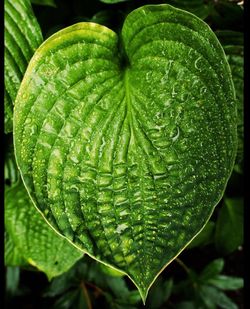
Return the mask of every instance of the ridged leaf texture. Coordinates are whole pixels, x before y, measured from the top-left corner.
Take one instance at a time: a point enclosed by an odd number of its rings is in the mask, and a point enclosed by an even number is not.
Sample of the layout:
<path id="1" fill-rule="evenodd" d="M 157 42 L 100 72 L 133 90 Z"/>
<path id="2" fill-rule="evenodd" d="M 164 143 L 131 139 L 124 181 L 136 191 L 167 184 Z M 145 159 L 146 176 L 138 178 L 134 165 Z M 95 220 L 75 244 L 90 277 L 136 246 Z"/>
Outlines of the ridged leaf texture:
<path id="1" fill-rule="evenodd" d="M 215 35 L 205 23 L 193 15 L 168 5 L 148 5 L 135 10 L 127 16 L 120 35 L 105 27 L 92 23 L 79 23 L 59 31 L 42 44 L 36 52 L 30 63 L 18 93 L 14 114 L 14 131 L 16 159 L 26 186 L 35 204 L 53 227 L 90 256 L 127 274 L 137 286 L 144 300 L 151 285 L 161 270 L 179 254 L 204 226 L 222 196 L 233 166 L 236 152 L 236 108 L 235 95 L 230 70 L 224 52 Z"/>
<path id="2" fill-rule="evenodd" d="M 40 270 L 46 273 L 47 277 L 50 279 L 68 270 L 83 255 L 81 251 L 74 247 L 65 239 L 57 234 L 45 221 L 39 212 L 35 209 L 21 180 L 11 187 L 5 190 L 5 209 L 4 213 L 5 219 L 6 236 L 5 249 L 5 261 L 6 265 L 23 265 L 25 261 L 36 267 Z M 11 246 L 13 247 L 11 252 Z"/>
<path id="3" fill-rule="evenodd" d="M 37 48 L 43 41 L 41 31 L 38 23 L 35 17 L 29 0 L 4 0 L 4 67 L 5 77 L 4 100 L 5 120 L 4 118 L 5 133 L 12 132 L 13 105 L 22 79 L 30 59 Z"/>

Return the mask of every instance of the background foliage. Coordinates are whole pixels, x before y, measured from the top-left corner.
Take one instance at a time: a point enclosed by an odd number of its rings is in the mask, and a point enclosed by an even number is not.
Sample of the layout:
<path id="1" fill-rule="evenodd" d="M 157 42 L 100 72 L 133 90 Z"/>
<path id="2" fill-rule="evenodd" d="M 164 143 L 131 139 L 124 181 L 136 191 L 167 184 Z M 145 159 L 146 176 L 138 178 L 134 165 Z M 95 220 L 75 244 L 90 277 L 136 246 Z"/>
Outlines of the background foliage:
<path id="1" fill-rule="evenodd" d="M 32 0 L 33 9 L 45 39 L 60 29 L 80 21 L 90 21 L 102 24 L 118 32 L 126 15 L 134 9 L 145 4 L 168 3 L 177 7 L 190 11 L 206 21 L 214 31 L 223 46 L 232 70 L 238 104 L 238 152 L 235 167 L 222 200 L 216 208 L 209 222 L 203 230 L 180 256 L 167 267 L 157 280 L 150 291 L 146 306 L 142 305 L 141 299 L 133 284 L 119 273 L 97 263 L 86 256 L 76 256 L 73 266 L 67 271 L 51 279 L 53 275 L 39 271 L 37 265 L 32 264 L 25 256 L 14 240 L 9 234 L 10 228 L 6 228 L 5 236 L 6 292 L 5 305 L 7 309 L 17 306 L 21 308 L 55 308 L 59 309 L 68 308 L 129 308 L 175 308 L 179 309 L 200 308 L 223 308 L 228 309 L 243 308 L 242 292 L 243 280 L 243 194 L 242 190 L 243 178 L 243 37 L 243 9 L 241 1 L 217 0 L 165 0 L 160 1 L 146 0 L 140 1 L 132 0 L 128 1 L 122 0 L 70 0 Z M 5 166 L 5 183 L 6 191 L 11 190 L 20 179 L 15 164 L 12 147 L 12 136 L 10 132 L 6 137 Z"/>

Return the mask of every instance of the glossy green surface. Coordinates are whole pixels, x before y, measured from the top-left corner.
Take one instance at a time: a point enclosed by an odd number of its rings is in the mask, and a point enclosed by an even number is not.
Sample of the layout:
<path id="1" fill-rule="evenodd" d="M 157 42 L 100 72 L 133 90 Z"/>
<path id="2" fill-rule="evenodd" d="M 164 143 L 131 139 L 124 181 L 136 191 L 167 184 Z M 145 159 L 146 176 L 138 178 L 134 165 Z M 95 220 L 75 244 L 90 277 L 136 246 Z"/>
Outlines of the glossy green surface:
<path id="1" fill-rule="evenodd" d="M 39 213 L 32 204 L 21 180 L 12 187 L 5 190 L 5 210 L 4 215 L 8 241 L 5 245 L 6 254 L 5 261 L 7 265 L 17 263 L 16 265 L 20 265 L 20 261 L 24 260 L 42 271 L 46 273 L 47 277 L 50 279 L 68 270 L 78 259 L 82 257 L 82 252 L 71 245 L 68 241 L 64 239 L 51 229 Z M 13 251 L 9 251 L 11 246 L 13 247 Z M 19 258 L 19 264 L 17 262 Z"/>
<path id="2" fill-rule="evenodd" d="M 42 36 L 40 28 L 35 17 L 29 0 L 4 0 L 4 71 L 5 77 L 4 100 L 5 119 L 4 117 L 5 134 L 6 133 L 12 132 L 13 105 L 22 79 L 30 59 L 39 45 L 42 43 Z"/>
<path id="3" fill-rule="evenodd" d="M 143 6 L 129 14 L 124 23 L 120 37 L 108 28 L 92 23 L 80 23 L 64 29 L 46 40 L 32 58 L 19 91 L 14 112 L 14 133 L 16 157 L 24 182 L 36 206 L 52 226 L 77 246 L 94 258 L 126 273 L 137 286 L 144 300 L 150 286 L 162 269 L 176 257 L 204 226 L 222 196 L 233 166 L 236 152 L 236 108 L 235 95 L 230 71 L 224 52 L 216 37 L 207 25 L 195 16 L 167 5 Z"/>

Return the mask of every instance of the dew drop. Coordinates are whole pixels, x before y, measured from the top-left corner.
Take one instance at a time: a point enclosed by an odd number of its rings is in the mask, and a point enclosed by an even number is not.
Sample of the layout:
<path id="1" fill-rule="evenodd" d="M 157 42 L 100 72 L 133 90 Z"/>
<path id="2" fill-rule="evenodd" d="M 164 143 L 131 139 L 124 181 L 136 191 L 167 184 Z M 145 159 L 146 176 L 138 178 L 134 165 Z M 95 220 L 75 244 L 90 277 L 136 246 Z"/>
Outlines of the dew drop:
<path id="1" fill-rule="evenodd" d="M 125 224 L 121 224 L 117 226 L 116 231 L 118 234 L 122 234 L 120 233 L 129 227 Z"/>
<path id="2" fill-rule="evenodd" d="M 196 69 L 200 71 L 201 71 L 201 69 L 198 65 L 198 63 L 202 58 L 203 57 L 199 57 L 196 59 L 194 64 Z"/>
<path id="3" fill-rule="evenodd" d="M 32 123 L 32 118 L 28 117 L 26 120 L 26 125 L 28 125 Z"/>
<path id="4" fill-rule="evenodd" d="M 177 127 L 177 131 L 176 135 L 172 138 L 173 143 L 174 142 L 179 138 L 180 132 L 179 127 Z"/>

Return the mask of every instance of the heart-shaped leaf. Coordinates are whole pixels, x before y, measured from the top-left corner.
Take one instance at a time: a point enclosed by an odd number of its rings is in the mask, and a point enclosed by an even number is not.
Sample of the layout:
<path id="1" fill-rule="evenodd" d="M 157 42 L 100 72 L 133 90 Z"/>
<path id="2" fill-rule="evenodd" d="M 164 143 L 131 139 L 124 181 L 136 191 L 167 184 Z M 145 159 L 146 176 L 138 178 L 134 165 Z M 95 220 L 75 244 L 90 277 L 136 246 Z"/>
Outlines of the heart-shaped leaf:
<path id="1" fill-rule="evenodd" d="M 40 28 L 35 17 L 29 0 L 4 0 L 4 35 L 5 39 L 4 44 L 5 49 L 4 52 L 4 60 L 5 82 L 4 94 L 5 122 L 5 133 L 13 132 L 12 131 L 13 104 L 23 76 L 27 67 L 28 63 L 34 52 L 41 43 L 42 41 L 42 36 Z"/>
<path id="2" fill-rule="evenodd" d="M 32 204 L 21 180 L 12 187 L 5 190 L 5 225 L 8 235 L 12 242 L 14 248 L 19 254 L 19 256 L 40 270 L 46 273 L 49 279 L 62 273 L 68 270 L 78 259 L 82 257 L 82 252 L 76 248 L 73 247 L 67 240 L 56 234 L 46 222 Z M 13 258 L 17 262 L 13 251 Z M 6 262 L 10 262 L 10 258 Z"/>
<path id="3" fill-rule="evenodd" d="M 188 244 L 203 227 L 222 196 L 233 166 L 236 152 L 236 108 L 235 95 L 230 70 L 224 52 L 215 35 L 207 25 L 194 15 L 167 5 L 148 5 L 129 13 L 125 21 L 120 36 L 107 28 L 93 23 L 79 23 L 60 31 L 52 36 L 39 47 L 30 63 L 17 96 L 14 114 L 14 133 L 16 158 L 24 181 L 35 204 L 53 227 L 90 256 L 127 274 L 137 286 L 144 300 L 151 285 L 158 275 Z"/>

